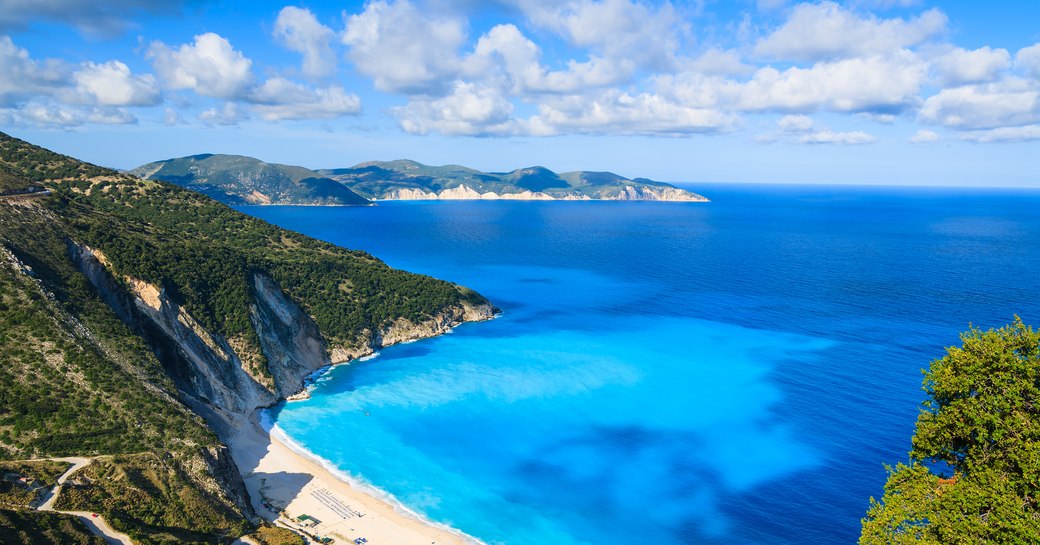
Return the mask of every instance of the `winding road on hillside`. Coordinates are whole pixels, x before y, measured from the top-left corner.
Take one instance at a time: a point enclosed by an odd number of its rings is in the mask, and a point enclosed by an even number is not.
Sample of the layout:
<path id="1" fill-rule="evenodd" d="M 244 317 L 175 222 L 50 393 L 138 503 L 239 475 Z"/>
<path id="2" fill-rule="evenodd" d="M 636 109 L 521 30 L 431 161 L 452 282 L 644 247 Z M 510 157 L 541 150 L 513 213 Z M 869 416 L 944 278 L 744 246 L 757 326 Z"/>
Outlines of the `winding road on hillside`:
<path id="1" fill-rule="evenodd" d="M 110 545 L 134 545 L 129 536 L 114 529 L 99 514 L 81 511 L 63 511 L 54 509 L 53 505 L 59 493 L 67 478 L 78 470 L 92 462 L 94 458 L 70 457 L 64 458 L 49 458 L 45 460 L 66 462 L 73 464 L 57 480 L 56 485 L 44 496 L 43 502 L 36 508 L 41 511 L 49 511 L 76 516 L 81 519 L 92 532 L 101 537 Z"/>

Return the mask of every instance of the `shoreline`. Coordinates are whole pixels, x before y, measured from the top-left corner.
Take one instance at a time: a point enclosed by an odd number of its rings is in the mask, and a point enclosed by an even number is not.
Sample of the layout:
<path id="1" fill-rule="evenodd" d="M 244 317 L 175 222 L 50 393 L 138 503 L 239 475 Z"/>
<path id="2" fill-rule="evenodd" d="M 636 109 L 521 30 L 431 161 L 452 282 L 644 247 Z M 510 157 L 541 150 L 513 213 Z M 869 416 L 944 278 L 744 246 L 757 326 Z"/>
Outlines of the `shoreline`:
<path id="1" fill-rule="evenodd" d="M 480 541 L 456 529 L 427 520 L 395 501 L 392 496 L 379 497 L 379 490 L 366 490 L 367 486 L 352 481 L 326 467 L 325 462 L 294 442 L 278 429 L 265 430 L 261 418 L 263 409 L 257 409 L 235 433 L 228 443 L 249 494 L 254 510 L 267 521 L 315 536 L 333 538 L 338 543 L 352 543 L 357 538 L 363 537 L 373 544 L 416 545 L 481 545 Z M 313 524 L 298 522 L 300 515 L 307 515 L 318 522 Z"/>

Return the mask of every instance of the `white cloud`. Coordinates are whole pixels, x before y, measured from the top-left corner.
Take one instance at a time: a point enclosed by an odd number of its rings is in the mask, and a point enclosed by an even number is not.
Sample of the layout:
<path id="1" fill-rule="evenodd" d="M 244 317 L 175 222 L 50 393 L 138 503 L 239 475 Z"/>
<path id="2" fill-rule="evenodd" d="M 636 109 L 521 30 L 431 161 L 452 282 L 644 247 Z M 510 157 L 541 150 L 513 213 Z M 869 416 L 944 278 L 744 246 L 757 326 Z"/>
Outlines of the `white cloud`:
<path id="1" fill-rule="evenodd" d="M 804 3 L 795 6 L 785 24 L 755 44 L 753 53 L 764 58 L 801 61 L 816 61 L 828 59 L 855 57 L 888 53 L 919 44 L 943 32 L 946 28 L 947 17 L 935 8 L 909 20 L 899 18 L 880 19 L 873 15 L 861 16 L 833 2 L 822 2 L 817 4 Z"/>
<path id="2" fill-rule="evenodd" d="M 798 142 L 808 144 L 825 144 L 848 145 L 861 145 L 876 142 L 877 139 L 873 136 L 861 131 L 843 132 L 834 132 L 828 129 L 809 133 L 801 136 Z"/>
<path id="3" fill-rule="evenodd" d="M 674 100 L 665 95 L 645 93 L 631 94 L 610 88 L 592 96 L 572 96 L 546 102 L 540 105 L 538 115 L 531 120 L 533 129 L 546 134 L 564 133 L 613 134 L 660 134 L 669 135 L 723 132 L 732 128 L 736 122 L 735 116 L 712 107 L 701 107 Z"/>
<path id="4" fill-rule="evenodd" d="M 320 23 L 309 9 L 287 6 L 281 10 L 275 22 L 273 34 L 286 48 L 304 55 L 301 72 L 308 77 L 317 78 L 333 75 L 336 69 L 336 59 L 330 44 L 336 34 L 330 28 Z"/>
<path id="5" fill-rule="evenodd" d="M 129 112 L 122 108 L 105 108 L 93 107 L 86 115 L 86 121 L 94 123 L 109 124 L 137 124 L 137 119 Z"/>
<path id="6" fill-rule="evenodd" d="M 740 54 L 736 51 L 711 48 L 706 51 L 696 58 L 683 63 L 682 70 L 709 75 L 747 75 L 753 73 L 755 68 L 742 62 Z"/>
<path id="7" fill-rule="evenodd" d="M 573 0 L 557 2 L 543 2 L 536 0 L 520 0 L 515 2 L 534 24 L 555 31 L 568 39 L 571 44 L 593 50 L 596 55 L 612 61 L 628 61 L 635 67 L 657 70 L 669 70 L 674 64 L 676 54 L 681 45 L 681 35 L 685 29 L 678 15 L 670 3 L 666 2 L 658 6 L 627 0 Z"/>
<path id="8" fill-rule="evenodd" d="M 814 125 L 814 121 L 810 117 L 803 115 L 785 115 L 778 122 L 778 126 L 781 131 L 788 132 L 806 132 L 811 130 Z"/>
<path id="9" fill-rule="evenodd" d="M 928 130 L 919 130 L 910 138 L 910 142 L 915 144 L 922 143 L 932 143 L 940 140 L 940 136 L 935 132 Z"/>
<path id="10" fill-rule="evenodd" d="M 28 102 L 16 109 L 12 108 L 0 110 L 0 120 L 4 125 L 45 128 L 69 128 L 84 125 L 84 115 L 76 109 L 61 105 L 36 102 Z"/>
<path id="11" fill-rule="evenodd" d="M 1000 82 L 944 89 L 925 101 L 919 112 L 920 119 L 925 122 L 962 130 L 985 129 L 1032 124 L 1040 121 L 1040 89 L 1026 80 L 1009 78 Z"/>
<path id="12" fill-rule="evenodd" d="M 57 61 L 38 62 L 29 57 L 27 50 L 17 47 L 8 36 L 0 36 L 0 106 L 12 106 L 21 101 L 37 95 L 51 95 L 67 84 L 67 70 L 64 64 Z"/>
<path id="13" fill-rule="evenodd" d="M 479 39 L 472 54 L 465 58 L 463 76 L 474 79 L 491 80 L 499 73 L 508 80 L 504 85 L 511 88 L 513 94 L 538 93 L 569 93 L 586 91 L 592 88 L 607 86 L 627 77 L 633 67 L 625 67 L 598 57 L 593 57 L 585 62 L 569 61 L 567 70 L 551 71 L 540 63 L 541 49 L 522 34 L 516 26 L 510 24 L 495 26 Z"/>
<path id="14" fill-rule="evenodd" d="M 438 132 L 445 135 L 465 135 L 469 136 L 514 134 L 519 131 L 518 123 L 512 119 L 513 105 L 493 88 L 458 82 L 455 86 L 451 94 L 441 99 L 413 99 L 406 106 L 392 109 L 404 131 L 414 134 L 426 134 L 432 132 Z"/>
<path id="15" fill-rule="evenodd" d="M 376 87 L 382 91 L 412 93 L 444 92 L 460 70 L 458 50 L 466 39 L 465 23 L 461 18 L 426 16 L 407 0 L 384 1 L 378 0 L 366 4 L 364 11 L 355 15 L 346 16 L 346 27 L 341 40 L 349 49 L 348 57 L 353 61 L 359 72 L 373 78 Z"/>
<path id="16" fill-rule="evenodd" d="M 231 102 L 227 102 L 220 108 L 213 108 L 203 111 L 198 115 L 198 119 L 208 126 L 236 126 L 240 122 L 249 119 L 248 114 L 240 109 L 236 103 Z"/>
<path id="17" fill-rule="evenodd" d="M 1040 42 L 1031 46 L 1021 49 L 1016 53 L 1015 62 L 1016 66 L 1032 78 L 1040 80 Z"/>
<path id="18" fill-rule="evenodd" d="M 1004 127 L 981 131 L 972 131 L 966 132 L 961 135 L 961 139 L 971 141 L 982 143 L 1021 142 L 1036 141 L 1040 140 L 1040 125 L 1028 125 L 1019 127 Z"/>
<path id="19" fill-rule="evenodd" d="M 893 54 L 818 63 L 809 68 L 793 67 L 781 72 L 771 67 L 760 68 L 748 83 L 741 85 L 739 108 L 748 111 L 795 111 L 805 112 L 823 109 L 841 112 L 863 112 L 886 113 L 897 112 L 915 104 L 919 100 L 918 94 L 927 74 L 927 65 L 911 52 L 903 50 Z"/>
<path id="20" fill-rule="evenodd" d="M 217 98 L 232 99 L 240 97 L 249 87 L 254 79 L 251 71 L 252 61 L 233 48 L 226 39 L 214 33 L 206 33 L 195 36 L 193 44 L 183 44 L 174 50 L 159 41 L 153 42 L 147 52 L 161 81 L 170 89 L 189 89 L 200 95 Z"/>
<path id="21" fill-rule="evenodd" d="M 142 75 L 133 75 L 127 65 L 119 61 L 111 61 L 102 64 L 89 62 L 72 75 L 78 92 L 91 98 L 94 103 L 107 106 L 149 106 L 158 104 L 161 100 L 159 89 L 154 77 L 150 74 Z"/>
<path id="22" fill-rule="evenodd" d="M 257 104 L 254 108 L 263 118 L 272 121 L 310 119 L 328 119 L 360 113 L 361 109 L 361 101 L 357 95 L 347 93 L 344 88 L 338 86 L 316 89 L 311 89 L 283 78 L 272 78 L 256 89 L 249 97 L 250 101 Z"/>
<path id="23" fill-rule="evenodd" d="M 994 81 L 1000 76 L 1001 72 L 1010 66 L 1010 55 L 1006 49 L 993 49 L 986 46 L 975 50 L 967 50 L 957 47 L 936 58 L 932 61 L 943 83 L 947 85 L 954 85 Z"/>

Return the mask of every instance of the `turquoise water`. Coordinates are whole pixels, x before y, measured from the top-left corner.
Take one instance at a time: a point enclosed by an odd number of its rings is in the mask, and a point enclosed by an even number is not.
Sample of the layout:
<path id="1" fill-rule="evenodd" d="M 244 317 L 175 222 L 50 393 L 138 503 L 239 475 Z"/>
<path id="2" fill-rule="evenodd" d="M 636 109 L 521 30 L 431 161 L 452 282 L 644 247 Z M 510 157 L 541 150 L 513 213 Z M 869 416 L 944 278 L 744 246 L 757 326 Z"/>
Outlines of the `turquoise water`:
<path id="1" fill-rule="evenodd" d="M 701 186 L 713 204 L 661 203 L 482 202 L 388 203 L 372 208 L 245 207 L 249 214 L 347 247 L 368 250 L 392 265 L 456 281 L 479 290 L 504 310 L 495 321 L 461 326 L 447 336 L 384 349 L 377 358 L 335 368 L 316 383 L 311 400 L 286 404 L 276 412 L 277 426 L 306 448 L 355 477 L 389 493 L 410 509 L 491 543 L 603 544 L 629 540 L 648 544 L 731 543 L 741 544 L 854 543 L 870 495 L 880 495 L 885 464 L 905 460 L 920 395 L 920 371 L 971 322 L 984 327 L 1002 325 L 1016 314 L 1040 324 L 1040 193 L 928 190 L 741 186 Z"/>

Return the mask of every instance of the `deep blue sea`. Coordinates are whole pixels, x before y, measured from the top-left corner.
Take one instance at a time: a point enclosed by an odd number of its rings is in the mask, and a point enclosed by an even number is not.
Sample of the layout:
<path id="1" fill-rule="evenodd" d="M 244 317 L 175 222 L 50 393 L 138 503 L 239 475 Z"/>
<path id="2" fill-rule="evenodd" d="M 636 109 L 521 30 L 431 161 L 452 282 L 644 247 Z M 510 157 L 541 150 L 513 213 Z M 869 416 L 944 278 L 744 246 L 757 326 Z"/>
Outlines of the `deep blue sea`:
<path id="1" fill-rule="evenodd" d="M 363 208 L 243 207 L 245 212 L 291 229 L 350 248 L 367 250 L 391 265 L 464 284 L 481 292 L 504 311 L 495 321 L 463 325 L 447 336 L 384 349 L 377 358 L 334 368 L 315 385 L 311 400 L 286 404 L 275 415 L 277 426 L 307 449 L 357 478 L 391 494 L 410 509 L 493 544 L 855 544 L 869 497 L 881 495 L 885 465 L 905 460 L 922 393 L 920 372 L 972 323 L 985 329 L 1009 323 L 1015 314 L 1040 326 L 1040 192 L 1001 190 L 697 185 L 713 203 L 567 202 L 398 202 Z"/>

